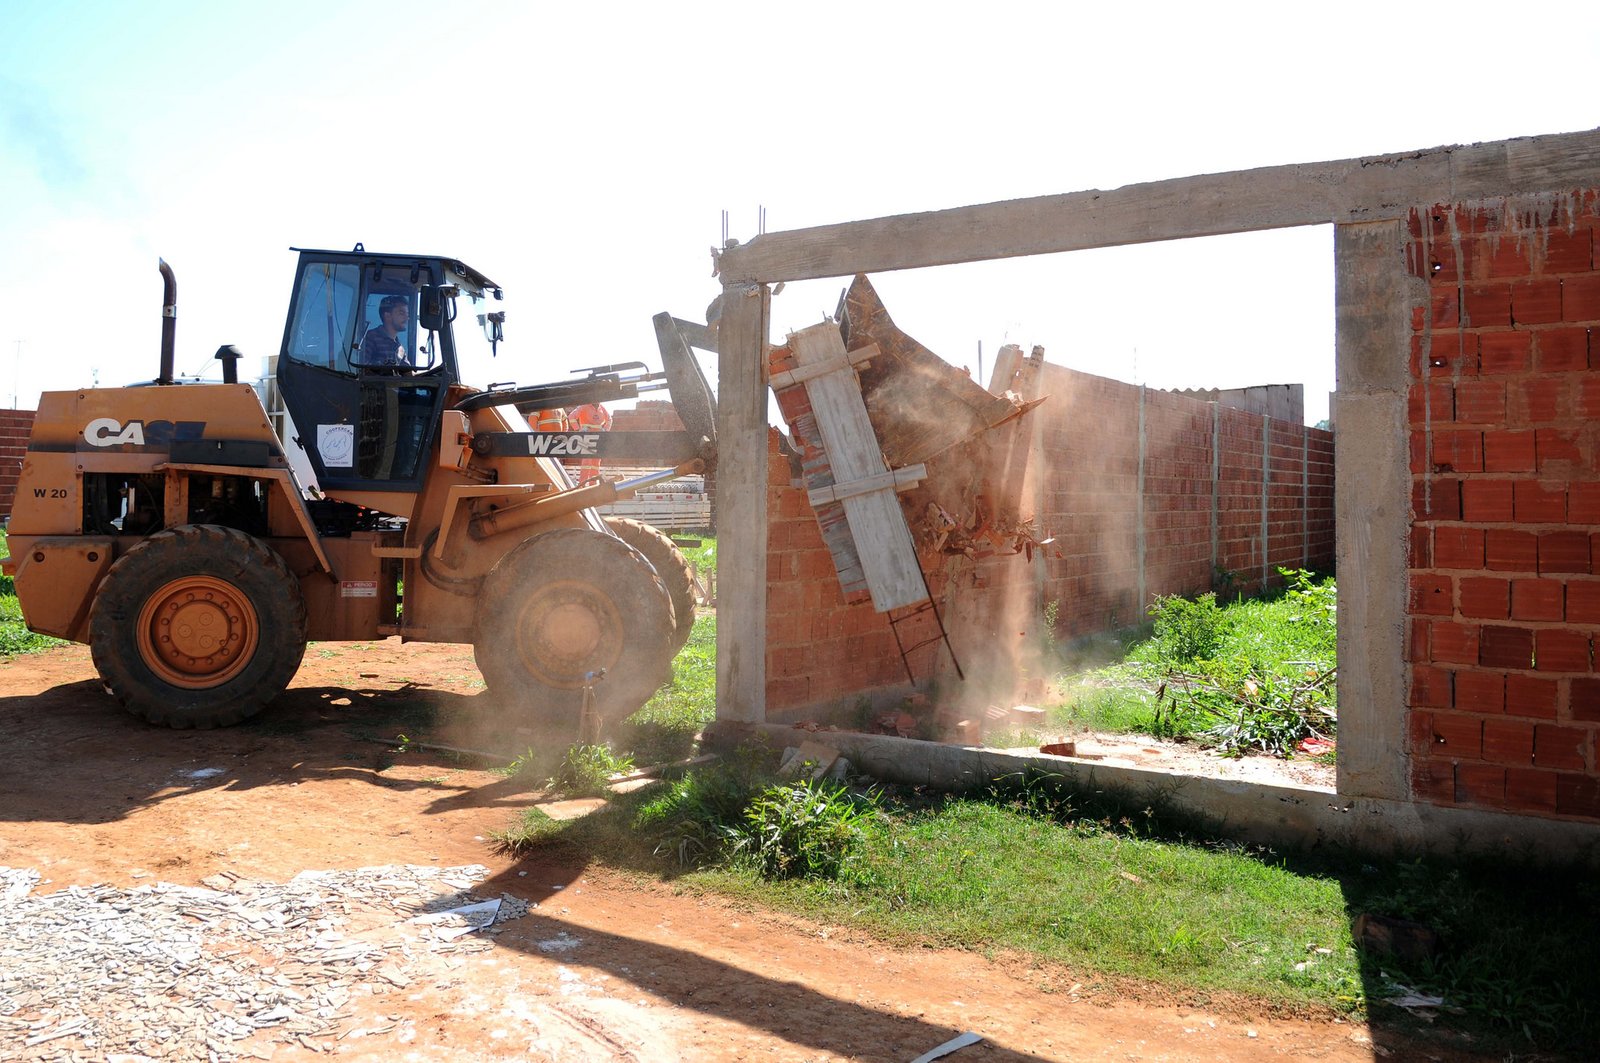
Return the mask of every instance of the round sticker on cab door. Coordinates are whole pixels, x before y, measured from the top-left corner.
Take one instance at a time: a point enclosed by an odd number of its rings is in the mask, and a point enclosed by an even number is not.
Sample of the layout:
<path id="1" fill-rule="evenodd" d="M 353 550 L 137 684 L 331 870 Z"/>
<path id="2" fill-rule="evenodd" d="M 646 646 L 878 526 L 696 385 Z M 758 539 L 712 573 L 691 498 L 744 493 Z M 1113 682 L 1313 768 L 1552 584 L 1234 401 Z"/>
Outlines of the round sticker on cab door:
<path id="1" fill-rule="evenodd" d="M 354 426 L 349 424 L 326 424 L 318 426 L 317 448 L 324 465 L 329 468 L 342 467 L 351 467 L 353 463 L 354 435 Z"/>

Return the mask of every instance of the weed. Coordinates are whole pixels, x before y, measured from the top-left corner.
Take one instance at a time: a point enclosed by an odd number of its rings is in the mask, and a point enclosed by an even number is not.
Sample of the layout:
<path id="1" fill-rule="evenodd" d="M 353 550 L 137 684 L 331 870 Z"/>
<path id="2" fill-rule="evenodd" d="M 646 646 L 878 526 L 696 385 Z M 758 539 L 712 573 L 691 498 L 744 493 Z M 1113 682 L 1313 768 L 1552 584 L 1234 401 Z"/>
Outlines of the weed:
<path id="1" fill-rule="evenodd" d="M 734 851 L 751 862 L 764 878 L 836 878 L 845 862 L 877 817 L 877 801 L 874 795 L 858 795 L 839 783 L 804 781 L 769 787 L 756 796 L 744 813 L 744 827 Z"/>
<path id="2" fill-rule="evenodd" d="M 559 831 L 562 825 L 537 807 L 529 807 L 521 812 L 512 826 L 503 831 L 495 831 L 490 834 L 497 851 L 514 855 L 521 854 Z"/>
<path id="3" fill-rule="evenodd" d="M 1053 641 L 1058 624 L 1060 611 L 1060 599 L 1052 599 L 1044 606 L 1043 616 L 1046 638 Z"/>
<path id="4" fill-rule="evenodd" d="M 1224 613 L 1218 609 L 1215 594 L 1208 592 L 1193 600 L 1174 595 L 1158 597 L 1148 610 L 1154 621 L 1154 638 L 1158 646 L 1157 652 L 1164 659 L 1181 665 L 1212 658 L 1221 646 L 1224 626 Z"/>
<path id="5" fill-rule="evenodd" d="M 551 791 L 569 796 L 608 796 L 611 775 L 630 771 L 633 767 L 632 757 L 617 754 L 607 745 L 580 745 L 571 746 L 564 755 L 562 761 L 546 784 Z"/>
<path id="6" fill-rule="evenodd" d="M 724 760 L 707 769 L 686 774 L 657 793 L 635 813 L 632 828 L 653 843 L 655 855 L 672 855 L 680 867 L 703 867 L 721 860 L 738 841 L 738 823 L 765 779 L 754 756 L 746 752 Z"/>

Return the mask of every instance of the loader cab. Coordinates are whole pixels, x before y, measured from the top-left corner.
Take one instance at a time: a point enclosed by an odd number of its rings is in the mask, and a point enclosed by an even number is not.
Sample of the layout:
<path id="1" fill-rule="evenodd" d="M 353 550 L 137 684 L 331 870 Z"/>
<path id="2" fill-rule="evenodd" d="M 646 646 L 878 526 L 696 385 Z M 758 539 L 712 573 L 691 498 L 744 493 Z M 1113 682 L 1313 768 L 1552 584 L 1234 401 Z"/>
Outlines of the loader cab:
<path id="1" fill-rule="evenodd" d="M 498 287 L 459 262 L 437 257 L 372 254 L 358 245 L 354 252 L 301 250 L 278 368 L 278 384 L 297 435 L 324 491 L 405 492 L 420 490 L 441 418 L 448 388 L 459 380 L 453 326 L 456 298 L 498 296 Z"/>

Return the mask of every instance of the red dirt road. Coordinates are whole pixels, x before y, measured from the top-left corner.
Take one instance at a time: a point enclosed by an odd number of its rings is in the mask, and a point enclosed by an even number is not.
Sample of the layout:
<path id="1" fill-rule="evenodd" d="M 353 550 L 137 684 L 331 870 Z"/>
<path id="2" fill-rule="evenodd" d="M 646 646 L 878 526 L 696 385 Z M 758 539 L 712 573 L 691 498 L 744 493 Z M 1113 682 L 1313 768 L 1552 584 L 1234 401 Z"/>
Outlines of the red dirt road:
<path id="1" fill-rule="evenodd" d="M 353 997 L 341 1039 L 286 1044 L 265 1030 L 237 1044 L 243 1056 L 297 1061 L 328 1053 L 354 1059 L 731 1061 L 736 1060 L 909 1060 L 967 1030 L 985 1039 L 948 1057 L 954 1063 L 1037 1060 L 1461 1058 L 1346 1022 L 1291 1020 L 1163 1002 L 1160 992 L 1108 987 L 1063 968 L 961 952 L 889 947 L 852 933 L 696 896 L 591 866 L 496 856 L 485 839 L 534 799 L 525 786 L 416 749 L 401 754 L 363 737 L 414 733 L 424 708 L 437 714 L 427 739 L 478 748 L 517 749 L 517 735 L 494 734 L 492 707 L 465 647 L 408 645 L 393 640 L 368 646 L 313 645 L 289 694 L 245 726 L 213 732 L 171 732 L 144 725 L 103 694 L 82 646 L 0 661 L 0 866 L 38 870 L 37 894 L 98 882 L 126 888 L 161 881 L 190 885 L 219 872 L 279 882 L 303 870 L 395 864 L 487 865 L 491 877 L 475 890 L 486 898 L 504 892 L 539 904 L 524 917 L 504 924 L 491 949 L 445 959 L 439 971 L 402 989 L 378 985 Z M 0 1026 L 0 1058 L 25 1058 L 15 1037 Z M 34 1051 L 83 1049 L 66 1036 Z"/>

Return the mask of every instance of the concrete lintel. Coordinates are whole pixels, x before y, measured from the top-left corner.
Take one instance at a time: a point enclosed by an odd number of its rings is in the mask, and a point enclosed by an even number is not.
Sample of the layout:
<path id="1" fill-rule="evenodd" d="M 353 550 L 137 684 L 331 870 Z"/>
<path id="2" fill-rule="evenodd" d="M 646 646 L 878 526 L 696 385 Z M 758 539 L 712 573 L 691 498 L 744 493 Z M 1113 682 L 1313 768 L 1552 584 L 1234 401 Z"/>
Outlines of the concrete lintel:
<path id="1" fill-rule="evenodd" d="M 1600 166 L 1600 129 L 1460 146 L 1445 146 L 1394 155 L 1267 167 L 984 204 L 764 234 L 722 253 L 718 267 L 725 283 L 785 281 L 840 276 L 1287 227 L 1398 218 L 1413 206 L 1556 191 L 1592 186 Z"/>
<path id="2" fill-rule="evenodd" d="M 1558 820 L 1536 820 L 1500 812 L 1431 806 L 1382 799 L 1345 797 L 1325 788 L 1272 785 L 1183 775 L 1155 769 L 1112 766 L 1042 754 L 1023 754 L 850 732 L 814 732 L 778 725 L 717 724 L 707 735 L 715 747 L 732 748 L 755 736 L 778 748 L 814 741 L 836 749 L 866 775 L 880 780 L 958 792 L 976 789 L 993 780 L 1027 771 L 1059 773 L 1070 787 L 1088 790 L 1118 790 L 1136 799 L 1159 798 L 1171 807 L 1203 818 L 1219 835 L 1245 841 L 1305 848 L 1329 847 L 1376 855 L 1433 855 L 1451 858 L 1467 855 L 1504 855 L 1520 863 L 1600 865 L 1600 824 Z"/>

